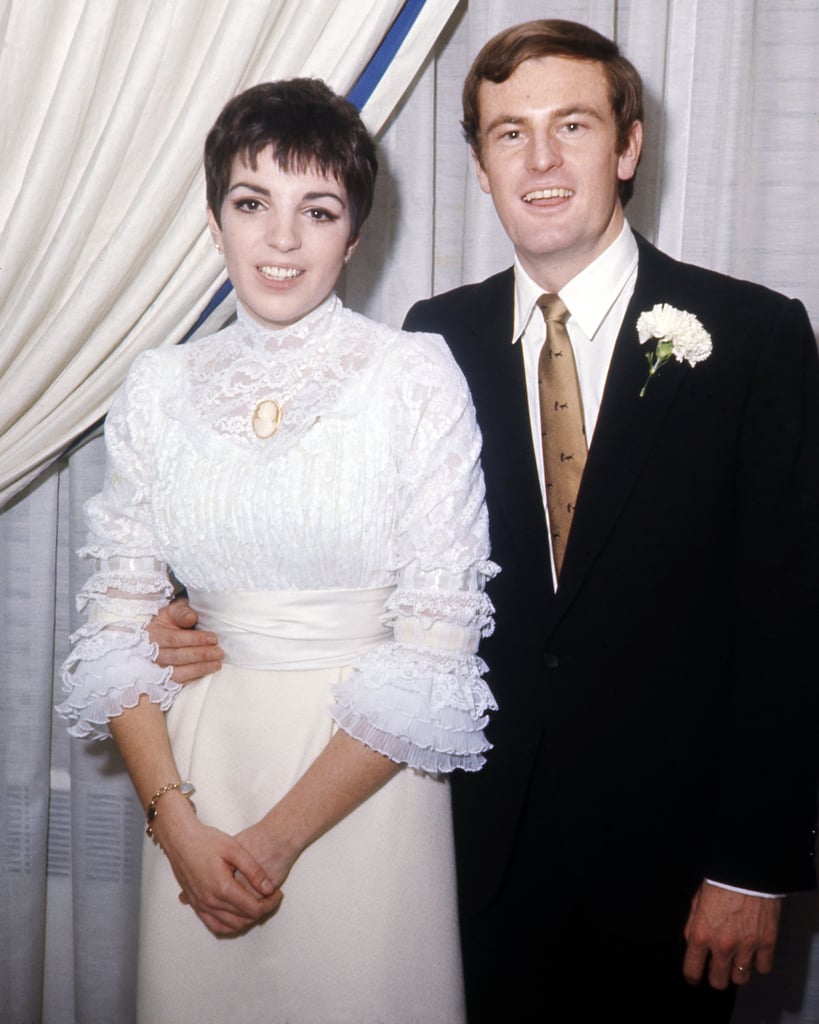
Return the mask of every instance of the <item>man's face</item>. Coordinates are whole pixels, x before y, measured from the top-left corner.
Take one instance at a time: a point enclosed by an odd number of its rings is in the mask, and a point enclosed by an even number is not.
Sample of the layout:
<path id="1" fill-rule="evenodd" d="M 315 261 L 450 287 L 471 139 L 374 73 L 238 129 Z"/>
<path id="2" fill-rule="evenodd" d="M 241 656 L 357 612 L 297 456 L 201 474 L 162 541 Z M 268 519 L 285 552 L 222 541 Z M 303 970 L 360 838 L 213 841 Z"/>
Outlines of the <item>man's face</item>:
<path id="1" fill-rule="evenodd" d="M 616 126 L 604 70 L 599 63 L 551 56 L 524 61 L 504 83 L 482 82 L 478 93 L 481 154 L 476 163 L 479 186 L 491 195 L 498 214 L 524 268 L 547 291 L 557 291 L 608 247 L 623 226 L 623 211 L 618 195 L 618 181 L 630 179 L 636 171 L 642 138 L 641 122 L 633 122 L 626 149 L 618 155 Z"/>

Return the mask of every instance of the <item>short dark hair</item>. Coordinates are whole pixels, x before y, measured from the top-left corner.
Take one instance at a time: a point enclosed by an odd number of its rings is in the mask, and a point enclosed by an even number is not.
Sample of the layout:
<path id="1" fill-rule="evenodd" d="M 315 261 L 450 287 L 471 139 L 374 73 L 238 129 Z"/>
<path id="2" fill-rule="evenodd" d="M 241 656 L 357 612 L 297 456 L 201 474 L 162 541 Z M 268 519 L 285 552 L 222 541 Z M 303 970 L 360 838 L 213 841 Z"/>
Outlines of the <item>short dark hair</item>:
<path id="1" fill-rule="evenodd" d="M 622 153 L 628 144 L 630 129 L 635 120 L 643 121 L 643 86 L 639 73 L 621 53 L 616 43 L 587 26 L 571 21 L 556 19 L 542 19 L 519 24 L 498 33 L 485 44 L 475 59 L 465 81 L 462 97 L 464 135 L 479 160 L 481 151 L 478 93 L 482 81 L 505 82 L 524 61 L 549 56 L 558 56 L 600 63 L 607 78 L 617 132 L 617 152 Z M 634 177 L 630 180 L 618 182 L 623 206 L 633 194 Z"/>
<path id="2" fill-rule="evenodd" d="M 233 160 L 240 155 L 254 170 L 259 152 L 272 146 L 276 162 L 284 170 L 302 172 L 312 167 L 345 186 L 350 204 L 352 239 L 356 238 L 371 208 L 378 164 L 374 144 L 354 105 L 334 92 L 321 80 L 310 78 L 294 78 L 255 85 L 235 96 L 223 108 L 206 139 L 204 156 L 207 204 L 221 227 L 221 209 L 229 187 Z"/>

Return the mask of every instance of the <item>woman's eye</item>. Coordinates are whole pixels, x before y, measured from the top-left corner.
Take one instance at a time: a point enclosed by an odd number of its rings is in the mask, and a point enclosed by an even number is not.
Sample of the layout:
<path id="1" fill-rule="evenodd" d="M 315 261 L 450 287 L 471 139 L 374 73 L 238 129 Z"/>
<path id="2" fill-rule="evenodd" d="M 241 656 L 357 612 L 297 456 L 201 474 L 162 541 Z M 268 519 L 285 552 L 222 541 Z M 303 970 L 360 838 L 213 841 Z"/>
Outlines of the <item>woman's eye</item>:
<path id="1" fill-rule="evenodd" d="M 252 198 L 243 198 L 235 201 L 234 206 L 237 210 L 254 213 L 263 208 L 262 205 L 258 199 Z"/>
<path id="2" fill-rule="evenodd" d="M 337 215 L 329 210 L 321 208 L 311 208 L 306 211 L 309 218 L 316 221 L 334 221 L 338 219 Z"/>

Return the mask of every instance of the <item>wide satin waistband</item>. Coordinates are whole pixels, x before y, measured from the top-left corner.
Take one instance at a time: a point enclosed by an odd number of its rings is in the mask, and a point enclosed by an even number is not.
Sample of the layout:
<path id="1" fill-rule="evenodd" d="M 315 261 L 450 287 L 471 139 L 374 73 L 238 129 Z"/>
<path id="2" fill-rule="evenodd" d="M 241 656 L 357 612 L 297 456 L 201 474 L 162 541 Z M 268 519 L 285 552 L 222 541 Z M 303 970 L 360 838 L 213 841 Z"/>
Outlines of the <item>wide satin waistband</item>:
<path id="1" fill-rule="evenodd" d="M 357 656 L 392 637 L 392 630 L 382 624 L 386 602 L 395 587 L 365 589 L 309 591 L 305 590 L 221 592 L 188 590 L 190 604 L 198 613 L 200 627 L 217 633 L 227 663 L 255 669 L 305 669 L 346 665 Z"/>

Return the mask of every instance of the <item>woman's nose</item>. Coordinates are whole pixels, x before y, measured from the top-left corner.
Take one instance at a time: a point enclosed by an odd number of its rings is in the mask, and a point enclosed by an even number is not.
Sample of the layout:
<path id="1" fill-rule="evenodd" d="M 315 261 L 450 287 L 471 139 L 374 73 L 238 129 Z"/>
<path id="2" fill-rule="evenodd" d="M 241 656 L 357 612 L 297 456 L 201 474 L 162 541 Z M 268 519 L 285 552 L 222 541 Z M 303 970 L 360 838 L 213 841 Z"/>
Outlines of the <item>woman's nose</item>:
<path id="1" fill-rule="evenodd" d="M 296 221 L 288 217 L 271 217 L 267 225 L 266 240 L 268 245 L 282 252 L 289 252 L 300 247 L 300 238 Z"/>

